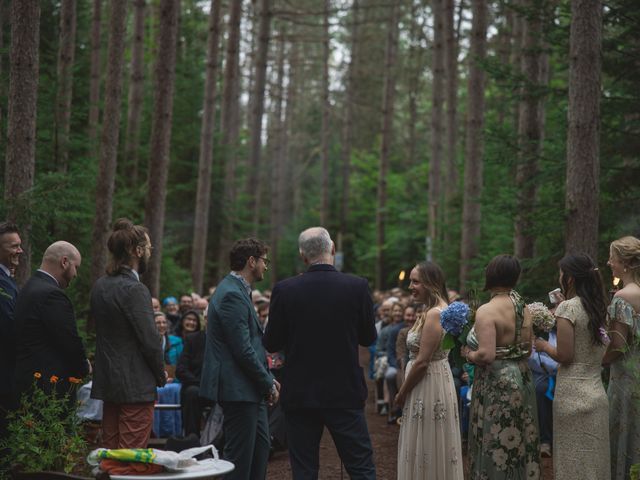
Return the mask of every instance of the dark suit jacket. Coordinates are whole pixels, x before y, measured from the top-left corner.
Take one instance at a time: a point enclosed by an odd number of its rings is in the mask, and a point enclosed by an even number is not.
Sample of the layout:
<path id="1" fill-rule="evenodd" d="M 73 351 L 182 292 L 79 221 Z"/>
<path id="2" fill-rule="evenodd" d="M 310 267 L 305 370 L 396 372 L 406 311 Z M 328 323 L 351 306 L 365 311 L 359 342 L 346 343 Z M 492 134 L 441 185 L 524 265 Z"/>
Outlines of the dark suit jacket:
<path id="1" fill-rule="evenodd" d="M 362 369 L 359 365 L 358 345 L 367 346 L 374 342 L 376 338 L 372 299 L 365 279 L 338 272 L 332 265 L 323 264 L 311 266 L 306 273 L 277 283 L 272 292 L 268 322 L 264 339 L 265 348 L 271 352 L 284 350 L 286 359 L 282 372 L 281 402 L 285 408 L 362 408 L 368 394 Z"/>
<path id="2" fill-rule="evenodd" d="M 15 359 L 15 335 L 14 316 L 15 304 L 18 291 L 15 281 L 0 268 L 0 337 L 1 341 L 0 352 L 0 391 L 0 395 L 9 395 L 12 393 Z"/>
<path id="3" fill-rule="evenodd" d="M 274 379 L 268 369 L 265 350 L 262 344 L 262 333 L 255 309 L 248 294 L 240 280 L 228 274 L 217 287 L 209 305 L 205 353 L 200 386 L 200 396 L 215 402 L 261 402 L 270 391 Z"/>
<path id="4" fill-rule="evenodd" d="M 179 358 L 176 368 L 176 376 L 184 387 L 194 385 L 199 386 L 204 356 L 206 335 L 206 331 L 199 331 L 187 335 L 184 341 L 184 348 L 182 353 Z"/>
<path id="5" fill-rule="evenodd" d="M 81 378 L 89 372 L 85 350 L 81 339 L 78 334 L 74 310 L 70 300 L 54 279 L 43 272 L 36 271 L 21 290 L 17 300 L 15 313 L 17 356 L 15 376 L 17 394 L 24 392 L 32 385 L 35 371 L 41 373 L 43 379 L 42 386 L 50 386 L 49 379 L 53 374 L 61 379 L 56 389 L 61 394 L 69 385 L 68 377 Z"/>
<path id="6" fill-rule="evenodd" d="M 146 286 L 137 280 L 133 272 L 123 268 L 119 274 L 103 276 L 95 282 L 91 292 L 90 309 L 96 323 L 96 354 L 91 397 L 114 403 L 128 403 L 151 402 L 156 400 L 156 387 L 165 385 L 164 362 L 161 337 L 157 331 L 154 320 L 150 293 Z"/>

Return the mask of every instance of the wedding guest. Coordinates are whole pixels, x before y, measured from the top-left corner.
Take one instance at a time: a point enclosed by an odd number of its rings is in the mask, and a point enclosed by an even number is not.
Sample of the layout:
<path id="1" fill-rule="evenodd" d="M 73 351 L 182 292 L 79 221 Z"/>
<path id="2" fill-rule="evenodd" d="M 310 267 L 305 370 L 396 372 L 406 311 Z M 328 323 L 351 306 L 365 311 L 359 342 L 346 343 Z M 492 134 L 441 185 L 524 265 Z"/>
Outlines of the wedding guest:
<path id="1" fill-rule="evenodd" d="M 392 309 L 392 318 L 393 323 L 390 329 L 387 342 L 387 350 L 388 366 L 385 375 L 385 379 L 390 401 L 393 401 L 398 391 L 399 387 L 398 373 L 400 367 L 399 358 L 397 354 L 397 340 L 399 333 L 406 325 L 406 319 L 409 318 L 412 326 L 414 322 L 415 310 L 414 306 L 403 307 L 400 303 L 396 303 Z M 401 409 L 391 407 L 389 413 L 388 424 L 395 424 L 399 416 L 401 416 Z"/>
<path id="2" fill-rule="evenodd" d="M 169 322 L 169 331 L 174 332 L 179 324 L 181 317 L 179 310 L 177 298 L 170 296 L 164 299 L 162 303 L 167 319 Z"/>
<path id="3" fill-rule="evenodd" d="M 183 338 L 174 335 L 170 335 L 168 330 L 169 328 L 165 314 L 162 312 L 154 312 L 154 319 L 156 328 L 162 339 L 162 349 L 164 353 L 164 360 L 166 365 L 176 366 L 183 350 Z"/>
<path id="4" fill-rule="evenodd" d="M 469 452 L 471 479 L 488 478 L 495 480 L 519 478 L 538 479 L 541 475 L 539 462 L 537 417 L 535 392 L 532 376 L 526 361 L 531 351 L 532 329 L 531 316 L 522 299 L 514 289 L 519 278 L 521 270 L 518 260 L 510 255 L 498 255 L 491 260 L 485 270 L 485 289 L 491 293 L 491 300 L 477 309 L 475 323 L 467 338 L 467 346 L 463 347 L 462 353 L 468 361 L 475 364 L 473 389 L 470 412 L 470 423 Z"/>
<path id="5" fill-rule="evenodd" d="M 604 362 L 611 365 L 608 391 L 611 452 L 612 480 L 622 480 L 627 478 L 631 465 L 640 463 L 640 406 L 638 402 L 639 390 L 637 378 L 640 361 L 640 349 L 637 342 L 640 337 L 640 239 L 628 235 L 611 243 L 608 263 L 614 276 L 620 279 L 623 287 L 617 291 L 607 311 L 611 322 L 610 341 Z"/>
<path id="6" fill-rule="evenodd" d="M 200 390 L 200 380 L 204 356 L 206 335 L 205 331 L 200 331 L 187 335 L 184 342 L 184 350 L 178 361 L 176 369 L 176 377 L 182 384 L 181 396 L 182 414 L 182 422 L 184 429 L 185 437 L 193 433 L 199 436 L 202 417 L 202 411 L 204 406 L 203 401 L 199 396 Z"/>
<path id="7" fill-rule="evenodd" d="M 200 317 L 197 311 L 193 310 L 189 310 L 183 314 L 179 323 L 176 328 L 175 333 L 179 337 L 184 340 L 187 335 L 201 330 L 201 326 Z"/>
<path id="8" fill-rule="evenodd" d="M 445 333 L 440 324 L 440 312 L 449 304 L 443 271 L 436 264 L 429 262 L 419 263 L 411 272 L 409 288 L 414 300 L 426 304 L 426 311 L 419 316 L 407 337 L 407 344 L 410 354 L 405 379 L 395 399 L 395 404 L 403 409 L 398 448 L 398 480 L 434 478 L 445 480 L 463 480 L 462 450 L 456 392 L 448 359 L 449 350 L 442 350 L 441 341 Z"/>
<path id="9" fill-rule="evenodd" d="M 611 471 L 609 443 L 609 436 L 603 433 L 609 431 L 608 410 L 608 401 L 601 378 L 601 364 L 607 347 L 605 338 L 607 301 L 603 283 L 599 272 L 591 258 L 584 254 L 569 254 L 559 262 L 561 288 L 566 300 L 559 304 L 555 312 L 557 327 L 557 348 L 552 347 L 546 340 L 537 339 L 535 343 L 537 351 L 545 352 L 559 363 L 553 408 L 553 430 L 554 434 L 553 453 L 554 475 L 557 480 L 609 480 Z"/>
<path id="10" fill-rule="evenodd" d="M 557 372 L 558 363 L 550 357 L 547 353 L 538 351 L 534 348 L 532 354 L 527 361 L 533 375 L 535 388 L 538 416 L 538 422 L 540 437 L 540 452 L 542 457 L 551 457 L 553 439 L 553 417 L 552 413 L 553 403 L 553 389 Z M 550 331 L 548 340 L 550 345 L 555 348 L 557 344 L 556 330 Z"/>

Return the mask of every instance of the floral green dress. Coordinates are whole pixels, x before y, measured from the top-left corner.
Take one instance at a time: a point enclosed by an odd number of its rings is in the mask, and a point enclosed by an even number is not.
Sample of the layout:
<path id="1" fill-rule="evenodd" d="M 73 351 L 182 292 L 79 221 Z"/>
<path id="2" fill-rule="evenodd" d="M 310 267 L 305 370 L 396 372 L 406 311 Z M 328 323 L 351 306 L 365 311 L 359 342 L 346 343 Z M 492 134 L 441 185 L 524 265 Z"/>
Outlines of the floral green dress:
<path id="1" fill-rule="evenodd" d="M 612 473 L 611 480 L 623 480 L 627 478 L 632 464 L 640 463 L 640 384 L 638 380 L 640 373 L 640 348 L 638 344 L 640 337 L 640 314 L 636 313 L 632 305 L 620 297 L 614 297 L 608 311 L 609 317 L 612 322 L 621 322 L 629 327 L 631 342 L 625 350 L 625 354 L 611 365 L 608 390 L 611 458 Z"/>
<path id="2" fill-rule="evenodd" d="M 502 480 L 539 479 L 541 475 L 538 445 L 539 441 L 535 389 L 532 375 L 527 364 L 529 353 L 528 345 L 521 343 L 521 330 L 524 317 L 524 302 L 516 291 L 511 291 L 510 297 L 514 305 L 516 316 L 516 336 L 514 344 L 496 348 L 496 359 L 489 365 L 484 367 L 476 366 L 471 400 L 469 452 L 471 480 Z M 474 328 L 467 338 L 468 346 L 475 350 L 479 347 Z"/>

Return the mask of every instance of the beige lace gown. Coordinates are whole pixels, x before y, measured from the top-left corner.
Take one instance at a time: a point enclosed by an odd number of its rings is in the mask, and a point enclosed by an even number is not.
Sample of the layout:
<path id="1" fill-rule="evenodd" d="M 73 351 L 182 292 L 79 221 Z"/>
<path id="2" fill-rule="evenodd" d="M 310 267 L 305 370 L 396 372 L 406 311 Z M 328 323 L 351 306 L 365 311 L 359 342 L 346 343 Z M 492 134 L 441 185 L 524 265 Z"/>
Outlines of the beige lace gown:
<path id="1" fill-rule="evenodd" d="M 553 408 L 553 431 L 554 435 L 553 452 L 554 473 L 557 480 L 610 480 L 611 465 L 610 467 L 608 400 L 601 378 L 601 362 L 606 349 L 605 345 L 593 345 L 588 325 L 589 319 L 578 297 L 574 297 L 560 304 L 555 312 L 556 316 L 568 319 L 574 325 L 574 358 L 571 364 L 559 366 Z"/>
<path id="2" fill-rule="evenodd" d="M 439 348 L 434 354 L 425 375 L 408 395 L 404 406 L 398 446 L 398 480 L 424 479 L 435 480 L 463 480 L 463 464 L 458 406 L 452 373 L 447 358 L 449 353 Z M 405 377 L 409 374 L 419 350 L 421 332 L 410 331 L 407 337 L 407 347 L 409 351 L 409 360 Z"/>

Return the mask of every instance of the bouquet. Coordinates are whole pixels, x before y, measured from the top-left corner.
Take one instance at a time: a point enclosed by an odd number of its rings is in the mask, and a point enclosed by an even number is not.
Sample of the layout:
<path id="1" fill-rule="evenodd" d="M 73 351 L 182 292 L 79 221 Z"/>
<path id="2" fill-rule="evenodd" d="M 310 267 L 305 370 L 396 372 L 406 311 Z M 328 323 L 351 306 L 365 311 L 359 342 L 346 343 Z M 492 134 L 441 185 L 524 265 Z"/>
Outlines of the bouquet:
<path id="1" fill-rule="evenodd" d="M 536 302 L 526 305 L 532 316 L 532 321 L 534 333 L 537 336 L 548 340 L 549 332 L 555 327 L 556 323 L 555 317 L 543 303 L 539 302 Z"/>
<path id="2" fill-rule="evenodd" d="M 442 341 L 441 348 L 445 350 L 453 349 L 458 344 L 463 346 L 466 342 L 466 338 L 473 325 L 475 313 L 468 305 L 459 301 L 452 303 L 440 313 L 440 324 L 446 333 Z"/>

